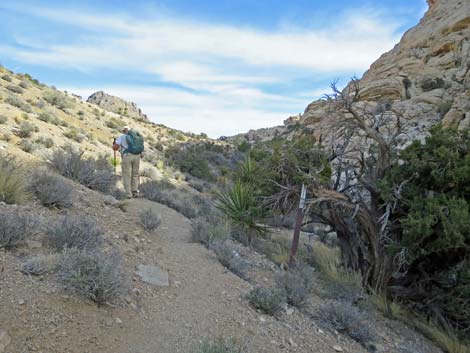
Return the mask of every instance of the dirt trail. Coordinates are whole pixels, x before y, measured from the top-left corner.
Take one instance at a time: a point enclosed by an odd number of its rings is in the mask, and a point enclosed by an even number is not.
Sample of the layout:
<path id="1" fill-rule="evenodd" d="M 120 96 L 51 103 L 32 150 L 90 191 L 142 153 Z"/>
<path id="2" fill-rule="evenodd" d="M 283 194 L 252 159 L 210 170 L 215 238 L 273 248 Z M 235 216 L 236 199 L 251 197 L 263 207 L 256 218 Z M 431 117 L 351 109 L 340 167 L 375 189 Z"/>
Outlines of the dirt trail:
<path id="1" fill-rule="evenodd" d="M 0 281 L 0 328 L 7 331 L 13 341 L 4 352 L 83 353 L 107 352 L 120 353 L 165 353 L 190 352 L 202 338 L 233 337 L 242 343 L 248 343 L 252 352 L 334 352 L 333 345 L 340 344 L 346 352 L 363 352 L 362 348 L 357 344 L 319 332 L 312 322 L 295 313 L 281 321 L 259 313 L 248 305 L 244 297 L 252 286 L 225 269 L 217 260 L 214 254 L 199 244 L 189 243 L 190 221 L 178 213 L 162 205 L 142 199 L 136 199 L 126 202 L 125 213 L 116 207 L 107 206 L 100 195 L 88 193 L 81 204 L 71 212 L 86 212 L 97 218 L 106 229 L 106 237 L 122 251 L 127 272 L 131 274 L 131 293 L 127 299 L 128 305 L 121 307 L 97 306 L 84 299 L 66 292 L 51 278 L 41 280 L 21 274 L 18 269 L 22 253 L 0 253 L 0 266 L 5 268 Z M 157 287 L 144 283 L 134 274 L 138 264 L 156 265 L 170 272 L 170 287 Z M 138 224 L 138 211 L 149 207 L 154 208 L 161 215 L 162 223 L 156 234 L 146 234 Z"/>

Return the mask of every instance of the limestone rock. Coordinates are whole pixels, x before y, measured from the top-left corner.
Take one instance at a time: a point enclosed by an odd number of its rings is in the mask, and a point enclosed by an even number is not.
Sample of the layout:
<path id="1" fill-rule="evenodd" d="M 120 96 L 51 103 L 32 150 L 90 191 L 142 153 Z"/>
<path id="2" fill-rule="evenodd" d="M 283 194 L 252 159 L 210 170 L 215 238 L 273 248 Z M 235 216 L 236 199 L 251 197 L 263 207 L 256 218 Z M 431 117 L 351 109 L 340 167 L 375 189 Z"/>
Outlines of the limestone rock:
<path id="1" fill-rule="evenodd" d="M 131 117 L 142 120 L 148 121 L 148 118 L 135 103 L 126 101 L 122 99 L 108 94 L 102 91 L 99 91 L 92 94 L 87 100 L 87 102 L 95 104 L 104 109 L 117 114 Z"/>
<path id="2" fill-rule="evenodd" d="M 160 286 L 169 286 L 169 276 L 168 271 L 163 270 L 157 266 L 143 265 L 139 265 L 137 269 L 136 274 L 145 282 L 153 285 Z"/>

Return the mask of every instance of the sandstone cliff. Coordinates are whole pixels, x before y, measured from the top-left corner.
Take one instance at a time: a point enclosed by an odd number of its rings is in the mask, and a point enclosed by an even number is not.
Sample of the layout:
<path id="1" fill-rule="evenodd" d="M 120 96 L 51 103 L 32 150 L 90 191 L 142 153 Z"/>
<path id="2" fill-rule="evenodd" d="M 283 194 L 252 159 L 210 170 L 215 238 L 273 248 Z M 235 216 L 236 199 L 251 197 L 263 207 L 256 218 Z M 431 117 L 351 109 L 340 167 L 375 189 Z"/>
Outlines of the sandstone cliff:
<path id="1" fill-rule="evenodd" d="M 441 121 L 445 125 L 461 128 L 470 127 L 470 0 L 428 0 L 429 9 L 417 26 L 406 32 L 400 42 L 390 51 L 382 55 L 359 80 L 360 92 L 359 100 L 370 105 L 386 101 L 391 110 L 399 110 L 411 125 L 410 137 L 413 138 L 423 133 L 427 127 Z M 287 119 L 282 126 L 267 129 L 253 130 L 246 134 L 238 135 L 234 138 L 239 139 L 243 137 L 250 141 L 271 139 L 276 136 L 290 137 L 300 125 L 318 131 L 324 128 L 324 118 L 327 113 L 328 105 L 324 100 L 318 100 L 309 104 L 299 119 Z"/>

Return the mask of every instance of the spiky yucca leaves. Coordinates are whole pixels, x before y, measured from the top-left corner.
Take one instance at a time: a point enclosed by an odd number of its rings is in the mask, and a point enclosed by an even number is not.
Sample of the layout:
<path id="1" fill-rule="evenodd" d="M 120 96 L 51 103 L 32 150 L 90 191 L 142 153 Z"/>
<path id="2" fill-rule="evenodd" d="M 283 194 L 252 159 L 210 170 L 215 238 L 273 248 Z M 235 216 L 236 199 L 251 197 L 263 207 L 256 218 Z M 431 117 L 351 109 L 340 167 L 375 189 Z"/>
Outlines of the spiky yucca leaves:
<path id="1" fill-rule="evenodd" d="M 252 186 L 248 183 L 237 180 L 234 184 L 231 189 L 224 193 L 219 193 L 216 207 L 226 215 L 234 226 L 246 234 L 248 245 L 251 245 L 254 236 L 258 236 L 266 234 L 267 230 L 265 226 L 258 223 L 263 215 L 263 211 L 259 204 Z"/>

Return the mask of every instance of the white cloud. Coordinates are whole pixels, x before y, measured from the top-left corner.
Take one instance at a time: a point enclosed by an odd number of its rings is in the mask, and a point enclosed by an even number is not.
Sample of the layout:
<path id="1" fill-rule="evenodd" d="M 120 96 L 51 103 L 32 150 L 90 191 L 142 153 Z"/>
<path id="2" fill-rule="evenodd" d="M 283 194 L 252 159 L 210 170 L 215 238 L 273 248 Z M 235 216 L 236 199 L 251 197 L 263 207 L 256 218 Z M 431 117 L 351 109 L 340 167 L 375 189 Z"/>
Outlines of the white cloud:
<path id="1" fill-rule="evenodd" d="M 21 62 L 56 68 L 70 68 L 90 73 L 102 71 L 131 72 L 173 87 L 110 86 L 96 88 L 138 103 L 147 114 L 157 121 L 179 129 L 198 132 L 204 131 L 213 136 L 232 134 L 254 128 L 276 125 L 289 116 L 297 113 L 313 99 L 325 92 L 313 87 L 309 93 L 295 88 L 294 80 L 326 73 L 334 78 L 338 72 L 362 72 L 382 53 L 391 48 L 397 40 L 397 25 L 393 23 L 384 24 L 376 13 L 368 12 L 347 14 L 327 28 L 309 29 L 292 27 L 269 31 L 176 19 L 158 14 L 152 19 L 131 18 L 126 15 L 15 6 L 16 10 L 77 29 L 77 35 L 66 42 L 41 42 L 40 38 L 17 38 L 20 46 L 0 45 L 0 54 L 7 55 Z M 283 94 L 272 94 L 274 85 L 287 83 L 289 91 Z M 84 89 L 74 89 L 83 94 Z M 73 87 L 64 87 L 73 92 Z"/>

